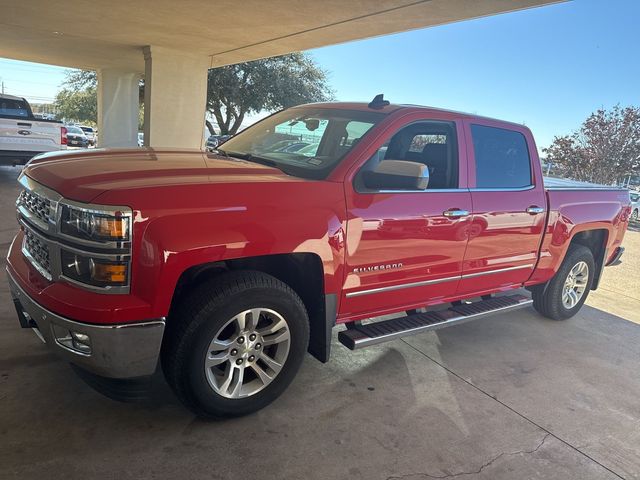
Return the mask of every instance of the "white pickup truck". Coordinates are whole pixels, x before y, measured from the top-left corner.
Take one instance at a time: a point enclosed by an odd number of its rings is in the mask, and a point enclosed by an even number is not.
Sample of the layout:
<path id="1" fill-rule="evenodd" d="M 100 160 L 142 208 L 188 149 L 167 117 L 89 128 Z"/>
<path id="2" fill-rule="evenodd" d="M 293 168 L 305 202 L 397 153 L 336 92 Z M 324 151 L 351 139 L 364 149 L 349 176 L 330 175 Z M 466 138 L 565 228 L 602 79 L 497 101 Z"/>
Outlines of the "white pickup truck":
<path id="1" fill-rule="evenodd" d="M 0 94 L 0 165 L 11 165 L 24 164 L 39 153 L 62 150 L 67 149 L 66 129 L 60 121 L 52 120 L 38 119 L 34 117 L 30 106 L 26 99 L 14 96 Z"/>

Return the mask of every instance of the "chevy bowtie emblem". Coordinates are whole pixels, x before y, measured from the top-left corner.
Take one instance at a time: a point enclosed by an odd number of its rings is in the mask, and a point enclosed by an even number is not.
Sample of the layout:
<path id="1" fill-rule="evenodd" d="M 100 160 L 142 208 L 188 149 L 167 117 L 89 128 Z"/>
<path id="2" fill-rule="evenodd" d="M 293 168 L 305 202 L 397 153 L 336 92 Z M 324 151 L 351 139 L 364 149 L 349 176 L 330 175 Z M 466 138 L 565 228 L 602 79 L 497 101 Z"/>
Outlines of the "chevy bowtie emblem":
<path id="1" fill-rule="evenodd" d="M 30 135 L 31 133 L 31 131 L 29 130 L 18 130 L 18 132 L 17 133 L 21 135 Z"/>
<path id="2" fill-rule="evenodd" d="M 358 267 L 353 269 L 353 273 L 361 273 L 375 271 L 394 269 L 402 268 L 404 264 L 400 263 L 394 263 L 392 264 L 386 264 L 378 265 L 363 267 Z"/>

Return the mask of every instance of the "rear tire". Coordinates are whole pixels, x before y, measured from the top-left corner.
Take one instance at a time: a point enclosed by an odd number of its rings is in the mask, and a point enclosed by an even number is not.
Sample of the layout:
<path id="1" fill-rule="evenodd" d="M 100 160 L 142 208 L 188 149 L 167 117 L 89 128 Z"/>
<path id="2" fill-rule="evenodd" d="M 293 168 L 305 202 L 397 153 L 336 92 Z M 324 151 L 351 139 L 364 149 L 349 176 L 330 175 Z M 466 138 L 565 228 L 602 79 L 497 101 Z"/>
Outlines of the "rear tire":
<path id="1" fill-rule="evenodd" d="M 253 271 L 237 271 L 224 274 L 199 286 L 173 308 L 167 324 L 161 356 L 162 367 L 169 384 L 183 404 L 198 416 L 213 418 L 240 416 L 255 412 L 275 400 L 293 380 L 301 364 L 308 345 L 309 325 L 307 312 L 300 298 L 290 287 L 270 275 Z"/>
<path id="2" fill-rule="evenodd" d="M 553 320 L 565 320 L 575 315 L 580 309 L 586 300 L 592 285 L 595 272 L 595 263 L 591 250 L 583 245 L 575 244 L 570 246 L 568 251 L 559 269 L 544 289 L 542 286 L 532 289 L 533 307 L 542 315 Z"/>

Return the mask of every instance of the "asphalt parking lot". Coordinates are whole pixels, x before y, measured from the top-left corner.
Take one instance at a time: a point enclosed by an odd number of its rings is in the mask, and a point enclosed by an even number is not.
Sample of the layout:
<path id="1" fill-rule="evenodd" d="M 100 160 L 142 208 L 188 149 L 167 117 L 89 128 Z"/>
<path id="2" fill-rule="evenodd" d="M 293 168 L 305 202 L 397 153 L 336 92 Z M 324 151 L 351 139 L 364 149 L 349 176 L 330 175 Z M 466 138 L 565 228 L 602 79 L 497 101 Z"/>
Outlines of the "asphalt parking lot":
<path id="1" fill-rule="evenodd" d="M 640 479 L 640 259 L 640 232 L 636 227 L 626 236 L 623 264 L 607 269 L 601 289 L 593 294 L 579 315 L 565 322 L 551 322 L 526 309 L 352 353 L 335 342 L 332 360 L 325 366 L 308 357 L 296 381 L 276 403 L 253 416 L 221 422 L 206 422 L 195 418 L 176 401 L 166 386 L 158 380 L 156 402 L 145 404 L 121 404 L 97 394 L 79 380 L 65 362 L 50 353 L 31 331 L 19 329 L 5 280 L 0 281 L 0 479 L 110 478 L 121 480 L 149 478 L 230 479 L 394 479 L 417 480 L 440 478 L 517 479 Z M 0 249 L 3 261 L 16 227 L 14 207 L 18 169 L 0 167 Z"/>

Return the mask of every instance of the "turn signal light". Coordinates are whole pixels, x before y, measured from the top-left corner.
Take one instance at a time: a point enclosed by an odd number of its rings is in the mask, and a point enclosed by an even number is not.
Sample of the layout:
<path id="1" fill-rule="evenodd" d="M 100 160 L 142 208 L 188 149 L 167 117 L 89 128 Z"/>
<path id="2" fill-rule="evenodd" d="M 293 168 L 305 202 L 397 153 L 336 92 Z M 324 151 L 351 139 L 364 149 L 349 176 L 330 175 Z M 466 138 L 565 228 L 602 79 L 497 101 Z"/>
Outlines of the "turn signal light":
<path id="1" fill-rule="evenodd" d="M 95 217 L 95 232 L 102 237 L 118 239 L 125 238 L 129 219 L 121 217 Z"/>
<path id="2" fill-rule="evenodd" d="M 113 283 L 126 283 L 126 265 L 121 264 L 95 263 L 93 264 L 92 279 L 98 282 Z"/>
<path id="3" fill-rule="evenodd" d="M 92 257 L 90 253 L 82 254 L 68 251 L 65 249 L 61 249 L 62 274 L 67 278 L 76 281 L 89 285 L 100 287 L 119 286 L 126 286 L 128 282 L 129 261 L 125 260 L 108 259 Z"/>

